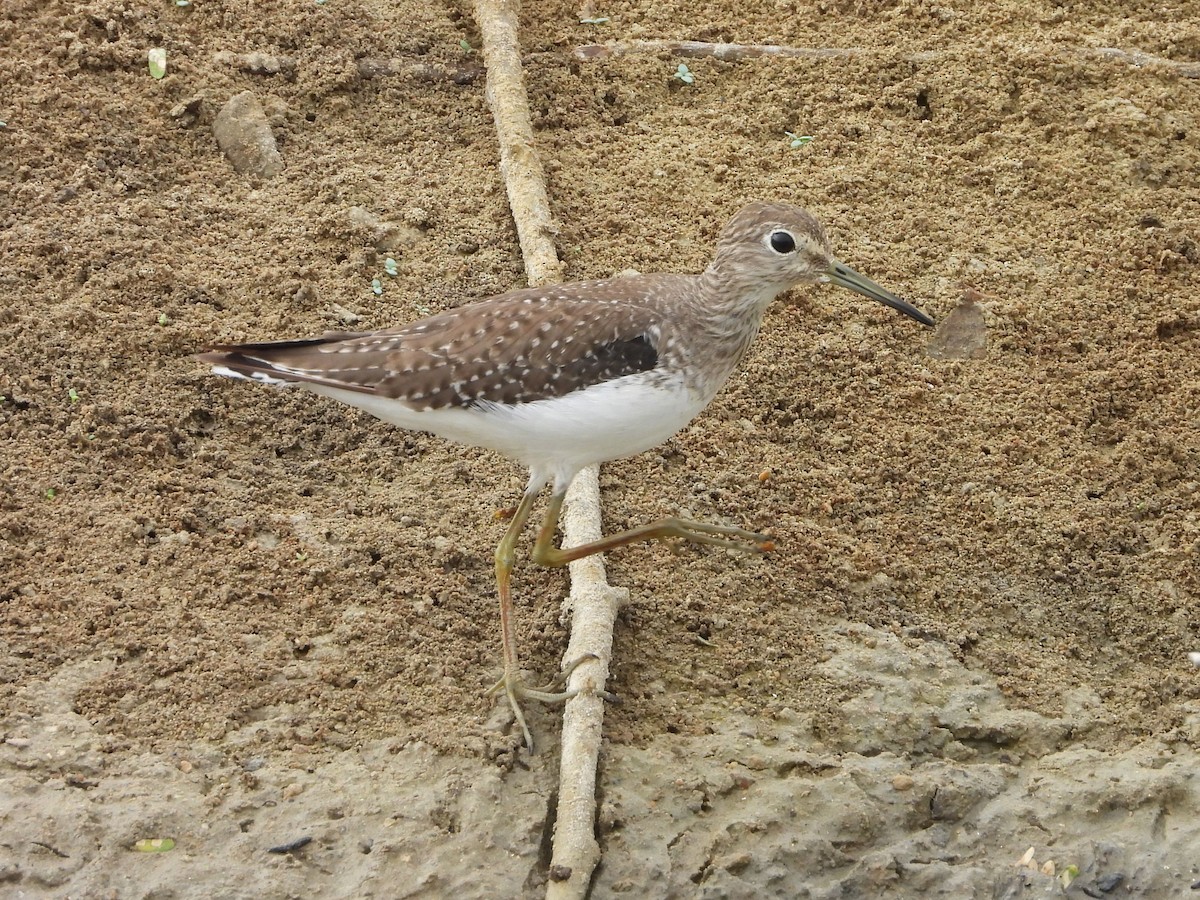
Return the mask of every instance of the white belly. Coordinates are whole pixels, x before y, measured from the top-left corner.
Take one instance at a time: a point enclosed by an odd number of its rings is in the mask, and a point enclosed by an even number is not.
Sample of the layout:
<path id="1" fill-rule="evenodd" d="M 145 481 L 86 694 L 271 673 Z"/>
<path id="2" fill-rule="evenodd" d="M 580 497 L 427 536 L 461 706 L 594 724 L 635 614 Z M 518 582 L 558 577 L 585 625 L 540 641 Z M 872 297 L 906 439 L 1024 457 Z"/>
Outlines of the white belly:
<path id="1" fill-rule="evenodd" d="M 475 407 L 416 411 L 396 400 L 315 385 L 305 385 L 309 390 L 365 410 L 385 421 L 407 429 L 426 431 L 463 444 L 490 448 L 527 465 L 531 470 L 531 481 L 553 480 L 562 489 L 578 470 L 588 465 L 629 456 L 660 444 L 681 429 L 705 407 L 708 398 L 692 396 L 677 382 L 650 384 L 646 374 L 635 374 L 556 398 L 507 407 L 488 403 Z"/>

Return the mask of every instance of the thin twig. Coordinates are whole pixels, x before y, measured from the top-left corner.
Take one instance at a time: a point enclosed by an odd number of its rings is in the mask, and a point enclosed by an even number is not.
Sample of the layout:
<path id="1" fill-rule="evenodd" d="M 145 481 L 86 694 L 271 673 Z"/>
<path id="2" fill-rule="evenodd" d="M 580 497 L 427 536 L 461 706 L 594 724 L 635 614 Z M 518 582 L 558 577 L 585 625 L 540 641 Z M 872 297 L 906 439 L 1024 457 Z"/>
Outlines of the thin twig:
<path id="1" fill-rule="evenodd" d="M 1128 51 L 1117 48 L 1086 48 L 1078 52 L 1082 54 L 1099 58 L 1116 60 L 1140 68 L 1152 68 L 1159 67 L 1168 69 L 1185 78 L 1200 78 L 1200 63 L 1192 62 L 1183 62 L 1160 57 L 1135 50 Z"/>
<path id="2" fill-rule="evenodd" d="M 606 584 L 603 562 L 596 556 L 570 563 L 571 593 L 565 606 L 572 614 L 572 634 L 564 661 L 569 664 L 584 660 L 573 669 L 567 688 L 578 693 L 567 703 L 564 715 L 559 796 L 548 897 L 555 900 L 584 899 L 601 852 L 595 837 L 596 777 L 604 709 L 601 697 L 609 672 L 613 626 L 622 592 Z M 495 121 L 500 147 L 500 163 L 531 286 L 562 281 L 562 271 L 550 237 L 556 231 L 550 214 L 543 170 L 535 148 L 519 53 L 516 0 L 477 0 L 475 15 L 483 37 L 483 54 L 487 69 L 487 97 Z M 597 469 L 591 466 L 576 477 L 567 494 L 567 510 L 563 520 L 564 546 L 573 546 L 600 537 L 599 497 Z"/>
<path id="3" fill-rule="evenodd" d="M 602 856 L 595 836 L 597 767 L 602 740 L 604 708 L 604 687 L 609 674 L 614 624 L 619 608 L 628 596 L 627 590 L 608 585 L 602 555 L 593 555 L 571 563 L 571 590 L 568 602 L 571 615 L 571 637 L 564 659 L 568 664 L 594 654 L 598 659 L 578 666 L 572 673 L 568 687 L 577 692 L 564 709 L 558 804 L 552 855 L 552 878 L 547 890 L 547 900 L 581 900 L 586 896 L 593 872 Z M 568 492 L 566 513 L 563 518 L 564 546 L 573 546 L 600 539 L 601 529 L 598 467 L 591 466 L 577 475 Z"/>
<path id="4" fill-rule="evenodd" d="M 856 48 L 805 48 L 774 45 L 759 45 L 663 40 L 627 40 L 575 47 L 574 54 L 579 60 L 588 61 L 630 55 L 661 53 L 690 58 L 709 57 L 730 61 L 768 57 L 803 58 L 842 58 L 861 54 L 867 51 Z"/>
<path id="5" fill-rule="evenodd" d="M 483 66 L 473 62 L 465 62 L 454 68 L 425 62 L 415 63 L 402 58 L 364 57 L 355 61 L 360 76 L 365 79 L 400 76 L 423 82 L 450 82 L 457 85 L 471 84 L 485 75 Z"/>
<path id="6" fill-rule="evenodd" d="M 477 0 L 476 17 L 483 39 L 483 54 L 486 66 L 486 96 L 493 115 L 500 147 L 500 165 L 525 264 L 527 278 L 530 286 L 562 282 L 563 272 L 550 236 L 557 232 L 550 212 L 543 168 L 536 151 L 517 38 L 517 4 L 512 0 Z"/>
<path id="7" fill-rule="evenodd" d="M 661 53 L 688 58 L 709 57 L 730 62 L 764 58 L 841 59 L 866 55 L 870 52 L 864 48 L 811 48 L 776 45 L 764 45 L 662 40 L 628 40 L 575 47 L 574 56 L 581 61 L 592 61 L 630 55 Z M 1007 60 L 1035 57 L 1050 59 L 1071 56 L 1114 60 L 1139 68 L 1164 68 L 1184 78 L 1200 78 L 1200 63 L 1167 59 L 1139 51 L 1116 48 L 1047 48 L 1006 49 Z M 931 62 L 950 56 L 949 52 L 928 51 L 905 55 L 904 60 L 917 63 Z M 995 55 L 996 51 L 985 47 L 954 50 L 954 56 L 964 52 L 980 55 Z"/>

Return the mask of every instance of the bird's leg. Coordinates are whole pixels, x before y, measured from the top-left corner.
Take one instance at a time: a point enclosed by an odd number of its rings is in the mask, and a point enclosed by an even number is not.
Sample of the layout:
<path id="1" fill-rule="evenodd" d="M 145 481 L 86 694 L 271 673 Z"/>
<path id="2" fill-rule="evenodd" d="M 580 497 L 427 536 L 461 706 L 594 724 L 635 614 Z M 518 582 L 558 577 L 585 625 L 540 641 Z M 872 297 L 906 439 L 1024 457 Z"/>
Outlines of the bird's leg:
<path id="1" fill-rule="evenodd" d="M 667 518 L 567 549 L 555 548 L 554 539 L 565 496 L 565 491 L 552 493 L 532 553 L 533 561 L 543 566 L 559 567 L 581 558 L 639 541 L 678 539 L 754 553 L 769 552 L 775 548 L 769 536 L 739 528 L 676 518 Z M 554 690 L 586 656 L 569 666 L 560 680 L 540 689 L 526 687 L 521 681 L 518 663 L 510 584 L 517 543 L 539 491 L 530 489 L 524 494 L 496 551 L 496 576 L 500 607 L 504 672 L 502 678 L 491 688 L 491 692 L 504 691 L 531 753 L 534 745 L 519 702 L 522 698 L 546 702 L 560 702 L 570 698 L 573 693 Z"/>
<path id="2" fill-rule="evenodd" d="M 598 540 L 566 549 L 554 547 L 554 537 L 566 491 L 551 494 L 545 516 L 537 537 L 532 556 L 534 562 L 543 566 L 557 567 L 585 557 L 641 541 L 678 539 L 753 553 L 772 552 L 775 548 L 774 541 L 766 535 L 730 526 L 723 526 L 672 517 L 663 519 L 604 537 Z"/>
<path id="3" fill-rule="evenodd" d="M 545 702 L 560 702 L 570 698 L 571 692 L 551 692 L 551 684 L 544 689 L 527 688 L 521 681 L 517 653 L 510 584 L 518 540 L 539 491 L 530 489 L 524 494 L 496 551 L 495 568 L 500 610 L 504 674 L 488 693 L 493 693 L 503 690 L 513 711 L 516 720 L 522 730 L 528 749 L 532 754 L 534 747 L 533 740 L 519 703 L 520 699 L 530 699 Z"/>

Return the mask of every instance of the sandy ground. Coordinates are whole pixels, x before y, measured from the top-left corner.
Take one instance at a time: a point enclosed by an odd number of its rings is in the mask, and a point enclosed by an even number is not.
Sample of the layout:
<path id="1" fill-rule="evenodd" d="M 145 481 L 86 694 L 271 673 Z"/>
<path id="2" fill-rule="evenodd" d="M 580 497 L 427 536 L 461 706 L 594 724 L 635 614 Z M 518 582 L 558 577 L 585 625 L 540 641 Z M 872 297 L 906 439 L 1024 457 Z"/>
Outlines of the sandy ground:
<path id="1" fill-rule="evenodd" d="M 825 222 L 841 258 L 940 318 L 935 334 L 841 291 L 803 291 L 772 308 L 754 353 L 707 414 L 661 448 L 603 470 L 607 529 L 677 512 L 775 532 L 780 552 L 760 560 L 700 549 L 633 548 L 609 557 L 610 579 L 632 593 L 618 626 L 604 756 L 596 897 L 1178 897 L 1200 880 L 1200 674 L 1186 654 L 1200 648 L 1200 129 L 1200 25 L 1185 5 L 853 2 L 598 3 L 590 26 L 571 3 L 530 4 L 522 20 L 530 96 L 570 277 L 703 268 L 720 225 L 745 199 L 802 202 Z M 524 474 L 505 460 L 394 430 L 327 402 L 213 379 L 189 355 L 208 343 L 388 326 L 522 284 L 521 265 L 502 189 L 469 6 L 370 1 L 168 4 L 7 1 L 0 32 L 0 560 L 0 894 L 19 897 L 510 897 L 544 892 L 556 763 L 556 710 L 530 710 L 546 751 L 527 758 L 507 717 L 483 692 L 500 670 L 491 555 Z M 672 77 L 681 60 L 659 49 L 584 62 L 575 47 L 614 40 L 681 39 L 860 49 L 848 56 L 730 61 L 687 58 L 693 84 Z M 565 576 L 522 567 L 517 586 L 523 664 L 541 676 L 555 671 L 567 639 L 558 611 Z M 247 89 L 262 102 L 284 165 L 274 178 L 236 173 L 212 133 L 221 105 Z M 147 74 L 149 48 L 168 49 L 167 77 Z M 1097 51 L 1107 46 L 1154 55 L 1141 65 Z M 174 850 L 141 853 L 136 842 L 168 838 Z"/>

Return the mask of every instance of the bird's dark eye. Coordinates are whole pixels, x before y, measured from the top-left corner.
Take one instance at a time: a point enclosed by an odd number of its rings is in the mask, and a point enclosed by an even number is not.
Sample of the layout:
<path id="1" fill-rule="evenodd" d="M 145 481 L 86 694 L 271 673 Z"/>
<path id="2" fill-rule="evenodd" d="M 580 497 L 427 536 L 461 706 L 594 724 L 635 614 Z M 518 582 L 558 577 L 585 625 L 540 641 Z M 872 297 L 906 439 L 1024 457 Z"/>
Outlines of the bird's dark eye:
<path id="1" fill-rule="evenodd" d="M 771 248 L 775 251 L 781 254 L 786 254 L 791 253 L 797 248 L 793 236 L 785 231 L 776 231 L 771 234 L 769 240 Z"/>

